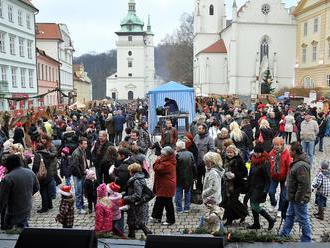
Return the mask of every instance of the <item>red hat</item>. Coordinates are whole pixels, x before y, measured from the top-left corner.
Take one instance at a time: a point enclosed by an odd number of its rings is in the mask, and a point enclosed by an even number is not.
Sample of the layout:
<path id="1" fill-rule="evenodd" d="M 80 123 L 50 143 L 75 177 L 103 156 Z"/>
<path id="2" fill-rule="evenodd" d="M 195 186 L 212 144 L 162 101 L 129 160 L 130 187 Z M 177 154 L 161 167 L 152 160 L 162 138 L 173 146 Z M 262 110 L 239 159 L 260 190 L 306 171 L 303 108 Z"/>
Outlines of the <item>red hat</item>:
<path id="1" fill-rule="evenodd" d="M 114 192 L 119 192 L 120 190 L 120 186 L 113 182 L 111 184 L 110 182 L 109 188 Z"/>
<path id="2" fill-rule="evenodd" d="M 17 122 L 16 125 L 18 127 L 22 127 L 23 126 L 22 122 Z"/>
<path id="3" fill-rule="evenodd" d="M 71 190 L 71 186 L 63 185 L 60 187 L 59 193 L 64 196 L 70 196 L 72 195 Z"/>

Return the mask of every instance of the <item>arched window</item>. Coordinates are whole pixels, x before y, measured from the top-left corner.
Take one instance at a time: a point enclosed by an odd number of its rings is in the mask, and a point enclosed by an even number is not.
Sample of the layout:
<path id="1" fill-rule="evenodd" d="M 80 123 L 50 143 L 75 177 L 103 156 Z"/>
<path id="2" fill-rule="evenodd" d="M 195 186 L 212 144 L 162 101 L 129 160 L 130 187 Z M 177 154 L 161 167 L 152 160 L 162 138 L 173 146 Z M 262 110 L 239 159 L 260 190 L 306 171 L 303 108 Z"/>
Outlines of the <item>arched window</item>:
<path id="1" fill-rule="evenodd" d="M 309 89 L 311 89 L 315 87 L 314 85 L 314 81 L 313 80 L 310 76 L 306 76 L 306 78 L 305 76 L 302 82 L 303 87 Z"/>
<path id="2" fill-rule="evenodd" d="M 261 63 L 263 59 L 265 56 L 268 58 L 269 54 L 269 40 L 268 36 L 266 36 L 262 39 L 260 47 L 260 59 Z"/>
<path id="3" fill-rule="evenodd" d="M 209 15 L 214 15 L 214 6 L 212 5 L 210 5 L 209 10 Z"/>
<path id="4" fill-rule="evenodd" d="M 112 92 L 112 99 L 115 100 L 116 100 L 116 93 L 114 92 Z"/>
<path id="5" fill-rule="evenodd" d="M 134 99 L 134 95 L 133 91 L 128 91 L 128 100 L 133 100 Z"/>

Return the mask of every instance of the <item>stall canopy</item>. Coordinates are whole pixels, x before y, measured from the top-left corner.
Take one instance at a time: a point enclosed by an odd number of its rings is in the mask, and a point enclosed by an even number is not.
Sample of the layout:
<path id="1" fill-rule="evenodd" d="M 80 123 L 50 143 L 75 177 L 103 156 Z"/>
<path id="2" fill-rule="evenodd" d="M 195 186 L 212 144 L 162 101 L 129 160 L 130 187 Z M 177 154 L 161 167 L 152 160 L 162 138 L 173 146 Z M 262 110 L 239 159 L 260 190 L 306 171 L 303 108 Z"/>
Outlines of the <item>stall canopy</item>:
<path id="1" fill-rule="evenodd" d="M 163 107 L 165 103 L 165 98 L 167 97 L 176 101 L 178 105 L 180 113 L 181 112 L 189 113 L 189 125 L 195 117 L 195 93 L 193 88 L 188 87 L 176 82 L 171 81 L 156 88 L 152 90 L 148 93 L 149 99 L 149 116 L 148 114 L 149 132 L 152 133 L 154 131 L 158 121 L 156 110 L 159 107 Z M 179 121 L 180 127 L 182 125 Z"/>

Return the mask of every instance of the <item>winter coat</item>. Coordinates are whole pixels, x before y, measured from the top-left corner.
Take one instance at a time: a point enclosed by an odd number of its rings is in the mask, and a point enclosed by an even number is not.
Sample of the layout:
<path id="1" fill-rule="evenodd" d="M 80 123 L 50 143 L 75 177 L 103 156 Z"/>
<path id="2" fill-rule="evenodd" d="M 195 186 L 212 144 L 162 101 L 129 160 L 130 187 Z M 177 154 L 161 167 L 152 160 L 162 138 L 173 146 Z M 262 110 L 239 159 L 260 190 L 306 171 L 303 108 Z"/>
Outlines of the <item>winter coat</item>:
<path id="1" fill-rule="evenodd" d="M 197 166 L 203 167 L 204 165 L 204 160 L 203 162 L 204 155 L 208 152 L 212 151 L 213 153 L 215 150 L 214 141 L 208 133 L 206 133 L 203 135 L 197 134 L 194 139 L 194 143 L 195 143 L 198 150 L 198 157 Z"/>
<path id="2" fill-rule="evenodd" d="M 301 124 L 301 131 L 300 136 L 301 134 L 301 140 L 304 141 L 315 141 L 319 132 L 319 128 L 318 123 L 314 120 L 310 120 L 308 123 L 305 119 Z"/>
<path id="3" fill-rule="evenodd" d="M 122 192 L 126 190 L 126 186 L 128 181 L 130 177 L 129 171 L 128 170 L 128 166 L 134 163 L 136 161 L 132 160 L 134 159 L 128 158 L 123 161 L 117 162 L 117 166 L 115 168 L 113 172 L 110 176 L 111 181 L 114 182 L 120 186 Z"/>
<path id="4" fill-rule="evenodd" d="M 233 141 L 236 147 L 242 152 L 248 151 L 251 145 L 252 141 L 250 141 L 247 135 L 243 132 L 242 133 L 242 138 L 241 140 L 237 140 L 233 137 L 230 138 L 233 140 Z"/>
<path id="5" fill-rule="evenodd" d="M 326 118 L 320 118 L 322 119 L 318 119 L 319 130 L 318 137 L 322 137 L 321 138 L 325 136 L 326 132 L 327 120 Z"/>
<path id="6" fill-rule="evenodd" d="M 272 180 L 279 181 L 285 181 L 292 162 L 292 158 L 288 149 L 284 149 L 284 151 L 282 151 L 280 158 L 281 162 L 280 166 L 280 170 L 277 174 L 275 170 L 276 151 L 274 148 L 270 153 L 270 168 L 271 176 Z"/>
<path id="7" fill-rule="evenodd" d="M 305 153 L 301 155 L 296 157 L 291 165 L 291 169 L 288 175 L 287 183 L 288 187 L 288 200 L 294 202 L 298 203 L 305 204 L 309 202 L 311 197 L 311 166 L 308 161 L 309 160 Z"/>
<path id="8" fill-rule="evenodd" d="M 317 194 L 321 195 L 325 197 L 329 197 L 330 195 L 330 171 L 329 169 L 327 170 L 321 170 L 316 176 L 313 181 L 312 186 L 313 188 L 317 189 Z"/>
<path id="9" fill-rule="evenodd" d="M 205 203 L 211 200 L 213 203 L 214 201 L 216 205 L 219 205 L 222 200 L 221 191 L 221 179 L 223 175 L 224 171 L 217 167 L 214 167 L 209 170 L 206 170 L 206 171 L 203 184 L 202 198 L 204 203 Z"/>
<path id="10" fill-rule="evenodd" d="M 326 118 L 327 122 L 326 129 L 326 134 L 325 135 L 329 137 L 330 135 L 330 116 L 329 116 L 327 117 Z"/>
<path id="11" fill-rule="evenodd" d="M 95 167 L 98 168 L 105 166 L 111 167 L 110 166 L 110 158 L 109 153 L 111 145 L 110 142 L 107 142 L 103 144 L 101 144 L 99 140 L 97 140 L 94 146 L 92 153 L 92 160 L 94 164 Z M 98 151 L 99 149 L 99 153 L 98 155 Z"/>
<path id="12" fill-rule="evenodd" d="M 285 132 L 293 132 L 294 128 L 295 121 L 294 116 L 290 115 L 287 115 L 285 118 Z"/>
<path id="13" fill-rule="evenodd" d="M 113 117 L 110 117 L 106 119 L 105 123 L 107 132 L 109 133 L 107 134 L 113 135 L 115 133 L 114 128 Z"/>
<path id="14" fill-rule="evenodd" d="M 253 130 L 251 124 L 248 124 L 244 126 L 241 129 L 247 136 L 249 140 L 249 147 L 252 151 L 253 147 L 254 135 Z"/>
<path id="15" fill-rule="evenodd" d="M 269 153 L 272 150 L 273 146 L 273 142 L 274 134 L 272 130 L 273 129 L 263 128 L 259 130 L 261 131 L 260 132 L 263 138 L 264 142 L 263 141 L 264 146 L 264 150 Z"/>
<path id="16" fill-rule="evenodd" d="M 82 179 L 86 174 L 86 169 L 88 169 L 86 154 L 79 146 L 73 153 L 72 156 L 72 175 L 78 178 L 78 179 Z"/>
<path id="17" fill-rule="evenodd" d="M 222 150 L 223 152 L 224 146 L 224 141 L 230 138 L 228 134 L 228 136 L 222 136 L 220 132 L 217 136 L 217 137 L 214 142 L 215 146 L 215 148 L 221 152 Z"/>
<path id="18" fill-rule="evenodd" d="M 173 155 L 167 156 L 160 156 L 155 162 L 153 166 L 155 174 L 154 177 L 154 185 L 153 190 L 154 194 L 158 197 L 172 197 L 175 195 L 176 191 L 176 157 L 174 153 Z"/>
<path id="19" fill-rule="evenodd" d="M 67 155 L 66 156 L 62 156 L 60 162 L 60 175 L 63 179 L 63 177 L 68 178 L 72 176 L 72 157 Z"/>
<path id="20" fill-rule="evenodd" d="M 105 232 L 103 233 L 111 232 L 113 227 L 112 225 L 113 221 L 112 216 L 112 210 L 110 201 L 107 197 L 103 197 L 105 198 L 98 199 L 98 201 L 95 208 L 95 231 L 98 232 Z"/>
<path id="21" fill-rule="evenodd" d="M 32 197 L 35 193 L 39 191 L 39 184 L 37 178 L 33 172 L 29 169 L 19 167 L 6 174 L 0 185 L 0 213 L 7 206 L 6 210 L 6 214 L 11 220 L 15 224 L 17 224 L 24 219 L 29 217 L 32 209 Z"/>
<path id="22" fill-rule="evenodd" d="M 226 173 L 224 177 L 227 191 L 228 194 L 238 194 L 243 191 L 242 190 L 241 186 L 242 187 L 244 183 L 244 178 L 247 178 L 248 174 L 248 172 L 244 162 L 241 157 L 241 156 L 238 155 L 230 159 L 227 156 L 225 160 L 224 159 L 224 164 L 225 172 L 229 172 L 233 173 L 236 176 L 232 179 L 226 177 Z"/>
<path id="23" fill-rule="evenodd" d="M 140 201 L 143 196 L 143 187 L 147 187 L 145 179 L 143 173 L 135 173 L 129 180 L 127 184 L 127 193 L 125 197 L 123 198 L 126 203 L 129 204 L 130 208 L 128 211 L 127 223 L 129 226 L 133 226 L 137 229 L 147 224 L 149 212 L 149 208 L 148 203 L 144 203 L 140 205 L 136 205 L 136 203 L 140 202 Z"/>
<path id="24" fill-rule="evenodd" d="M 176 144 L 178 137 L 178 132 L 173 126 L 170 130 L 166 128 L 162 129 L 161 138 L 161 146 L 163 147 L 169 145 L 174 146 Z M 169 132 L 170 137 L 169 144 L 166 140 L 166 137 L 168 132 Z"/>
<path id="25" fill-rule="evenodd" d="M 119 208 L 121 207 L 122 201 L 122 194 L 116 192 L 112 192 L 109 197 L 112 209 L 112 211 L 113 221 L 120 220 L 121 218 L 121 212 Z"/>
<path id="26" fill-rule="evenodd" d="M 92 202 L 96 204 L 97 196 L 97 188 L 99 185 L 97 180 L 91 181 L 93 180 L 87 179 L 85 179 L 84 184 L 84 194 L 88 202 Z"/>
<path id="27" fill-rule="evenodd" d="M 54 176 L 58 175 L 57 174 L 57 151 L 54 145 L 51 145 L 50 149 L 46 150 L 47 149 L 37 151 L 35 156 L 34 159 L 32 168 L 33 172 L 38 173 L 41 160 L 41 157 L 43 160 L 47 171 L 47 175 L 46 178 L 41 181 L 39 185 L 46 185 L 53 180 Z"/>
<path id="28" fill-rule="evenodd" d="M 36 142 L 38 141 L 40 136 L 38 130 L 36 126 L 31 126 L 29 129 L 28 133 L 30 136 L 32 141 Z"/>
<path id="29" fill-rule="evenodd" d="M 115 115 L 113 118 L 114 131 L 117 132 L 122 132 L 123 130 L 124 125 L 126 122 L 126 118 L 122 115 Z"/>
<path id="30" fill-rule="evenodd" d="M 71 152 L 73 152 L 78 146 L 79 140 L 78 142 L 78 137 L 75 132 L 76 131 L 67 131 L 62 134 L 62 147 L 69 147 Z"/>
<path id="31" fill-rule="evenodd" d="M 195 161 L 194 157 L 192 153 L 186 150 L 182 150 L 184 151 L 179 151 L 176 156 L 177 164 L 176 172 L 177 176 L 177 186 L 180 187 L 186 191 L 190 190 L 191 189 L 193 184 L 193 180 L 196 174 L 196 168 Z"/>
<path id="32" fill-rule="evenodd" d="M 60 223 L 67 228 L 72 228 L 74 224 L 74 198 L 71 194 L 71 196 L 62 196 L 62 197 L 59 208 L 59 213 L 56 217 L 56 220 Z"/>
<path id="33" fill-rule="evenodd" d="M 271 181 L 270 168 L 270 159 L 269 155 L 265 152 L 258 158 L 254 155 L 252 156 L 251 161 L 251 167 L 248 179 L 249 189 L 249 193 L 251 202 L 259 203 L 263 203 L 267 200 L 266 199 L 269 189 Z"/>

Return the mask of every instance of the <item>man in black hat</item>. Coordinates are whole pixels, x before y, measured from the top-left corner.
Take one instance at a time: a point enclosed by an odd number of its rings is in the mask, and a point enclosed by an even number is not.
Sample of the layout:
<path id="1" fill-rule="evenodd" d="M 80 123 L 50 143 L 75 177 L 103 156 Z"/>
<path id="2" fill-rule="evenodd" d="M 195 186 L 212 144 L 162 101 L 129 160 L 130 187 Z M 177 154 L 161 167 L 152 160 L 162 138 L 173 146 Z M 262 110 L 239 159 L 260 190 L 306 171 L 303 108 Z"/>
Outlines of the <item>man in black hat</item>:
<path id="1" fill-rule="evenodd" d="M 8 171 L 5 177 L 1 182 L 0 187 L 0 213 L 7 206 L 5 217 L 5 229 L 11 229 L 14 227 L 23 228 L 28 227 L 28 221 L 32 207 L 32 197 L 35 193 L 39 191 L 40 187 L 36 175 L 29 169 L 23 168 L 21 165 L 21 161 L 19 155 L 10 155 L 6 160 L 5 165 Z"/>
<path id="2" fill-rule="evenodd" d="M 170 99 L 166 97 L 165 99 L 165 103 L 164 107 L 168 109 L 168 113 L 171 114 L 179 111 L 179 109 L 176 101 L 172 99 Z"/>

